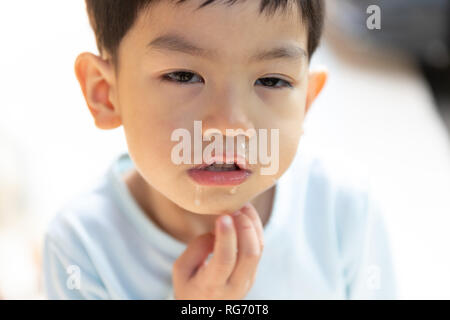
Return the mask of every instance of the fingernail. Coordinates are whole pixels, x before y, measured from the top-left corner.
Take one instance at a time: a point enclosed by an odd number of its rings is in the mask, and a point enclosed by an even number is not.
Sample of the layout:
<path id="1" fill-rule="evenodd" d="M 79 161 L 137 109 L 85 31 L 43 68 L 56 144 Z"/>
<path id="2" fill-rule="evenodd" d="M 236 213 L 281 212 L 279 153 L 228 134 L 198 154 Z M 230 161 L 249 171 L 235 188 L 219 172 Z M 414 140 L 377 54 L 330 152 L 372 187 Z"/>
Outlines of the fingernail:
<path id="1" fill-rule="evenodd" d="M 228 215 L 224 215 L 226 216 L 222 217 L 222 221 L 221 219 L 223 225 L 229 227 L 227 226 L 231 226 L 232 222 L 232 220 L 230 216 Z"/>

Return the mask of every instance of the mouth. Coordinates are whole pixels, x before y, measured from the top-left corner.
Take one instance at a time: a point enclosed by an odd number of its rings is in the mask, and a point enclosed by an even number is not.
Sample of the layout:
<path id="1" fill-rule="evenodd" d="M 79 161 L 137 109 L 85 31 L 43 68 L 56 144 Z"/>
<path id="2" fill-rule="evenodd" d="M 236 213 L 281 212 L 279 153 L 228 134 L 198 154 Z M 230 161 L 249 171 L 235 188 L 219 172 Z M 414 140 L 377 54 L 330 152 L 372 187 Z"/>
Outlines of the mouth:
<path id="1" fill-rule="evenodd" d="M 236 164 L 235 163 L 231 164 L 220 164 L 214 163 L 210 165 L 208 165 L 200 169 L 201 170 L 217 172 L 228 171 L 241 170 L 241 168 Z"/>
<path id="2" fill-rule="evenodd" d="M 233 164 L 225 162 L 232 162 L 224 160 L 223 157 L 215 157 L 204 163 L 188 170 L 189 175 L 197 184 L 212 186 L 217 185 L 226 186 L 224 185 L 234 186 L 243 183 L 252 173 L 252 171 L 248 169 L 247 163 L 243 158 L 235 157 Z"/>

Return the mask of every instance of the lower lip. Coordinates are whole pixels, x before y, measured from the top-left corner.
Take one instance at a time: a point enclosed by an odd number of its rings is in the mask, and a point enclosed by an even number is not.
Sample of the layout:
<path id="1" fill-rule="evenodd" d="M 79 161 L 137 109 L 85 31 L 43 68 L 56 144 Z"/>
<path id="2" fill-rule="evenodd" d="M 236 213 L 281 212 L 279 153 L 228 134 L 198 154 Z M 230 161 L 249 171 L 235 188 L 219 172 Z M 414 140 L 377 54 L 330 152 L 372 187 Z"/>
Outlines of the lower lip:
<path id="1" fill-rule="evenodd" d="M 229 185 L 233 186 L 238 185 L 244 182 L 252 173 L 246 170 L 220 171 L 210 171 L 198 169 L 191 169 L 187 171 L 191 178 L 199 184 L 203 185 L 212 186 L 218 186 Z"/>

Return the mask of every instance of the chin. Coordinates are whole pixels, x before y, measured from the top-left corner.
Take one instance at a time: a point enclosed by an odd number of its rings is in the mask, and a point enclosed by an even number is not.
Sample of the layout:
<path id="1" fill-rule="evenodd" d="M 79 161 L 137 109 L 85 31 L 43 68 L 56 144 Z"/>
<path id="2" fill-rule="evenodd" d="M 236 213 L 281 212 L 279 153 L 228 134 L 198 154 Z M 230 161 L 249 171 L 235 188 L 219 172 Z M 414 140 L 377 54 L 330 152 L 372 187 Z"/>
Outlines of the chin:
<path id="1" fill-rule="evenodd" d="M 198 204 L 192 202 L 186 207 L 184 207 L 184 209 L 197 214 L 211 215 L 215 215 L 230 214 L 240 209 L 245 203 L 237 203 L 237 204 L 233 206 L 233 204 L 229 202 L 228 200 L 226 205 L 221 205 L 217 203 L 211 204 L 204 203 Z"/>

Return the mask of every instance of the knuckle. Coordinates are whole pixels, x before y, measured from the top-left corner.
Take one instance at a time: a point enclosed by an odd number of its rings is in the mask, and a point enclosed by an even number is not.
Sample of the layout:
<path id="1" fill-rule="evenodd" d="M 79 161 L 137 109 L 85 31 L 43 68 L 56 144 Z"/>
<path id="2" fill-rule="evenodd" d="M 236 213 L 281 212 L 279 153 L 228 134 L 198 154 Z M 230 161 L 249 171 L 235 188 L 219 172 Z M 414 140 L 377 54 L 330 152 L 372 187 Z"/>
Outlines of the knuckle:
<path id="1" fill-rule="evenodd" d="M 250 209 L 245 209 L 243 212 L 246 216 L 254 222 L 257 222 L 258 216 L 256 212 Z"/>
<path id="2" fill-rule="evenodd" d="M 252 280 L 248 279 L 242 283 L 242 286 L 245 291 L 249 290 L 251 286 L 251 281 Z"/>
<path id="3" fill-rule="evenodd" d="M 253 229 L 254 227 L 254 226 L 250 218 L 249 218 L 244 215 L 240 215 L 239 222 L 239 228 L 244 231 L 247 230 Z"/>
<path id="4" fill-rule="evenodd" d="M 250 223 L 245 223 L 241 225 L 241 230 L 244 231 L 245 231 L 253 229 L 253 225 Z"/>
<path id="5" fill-rule="evenodd" d="M 238 286 L 240 290 L 240 291 L 247 292 L 251 289 L 254 283 L 254 277 L 250 278 L 252 279 L 248 279 L 244 281 L 241 281 Z"/>
<path id="6" fill-rule="evenodd" d="M 222 259 L 218 261 L 217 260 L 216 267 L 220 270 L 226 270 L 235 265 L 235 259 L 231 258 L 225 258 L 227 259 Z"/>
<path id="7" fill-rule="evenodd" d="M 249 250 L 244 252 L 244 256 L 248 259 L 254 260 L 258 260 L 260 256 L 260 250 Z"/>
<path id="8" fill-rule="evenodd" d="M 210 297 L 214 297 L 219 295 L 220 291 L 219 286 L 213 283 L 209 283 L 204 286 L 204 290 L 207 296 Z"/>

